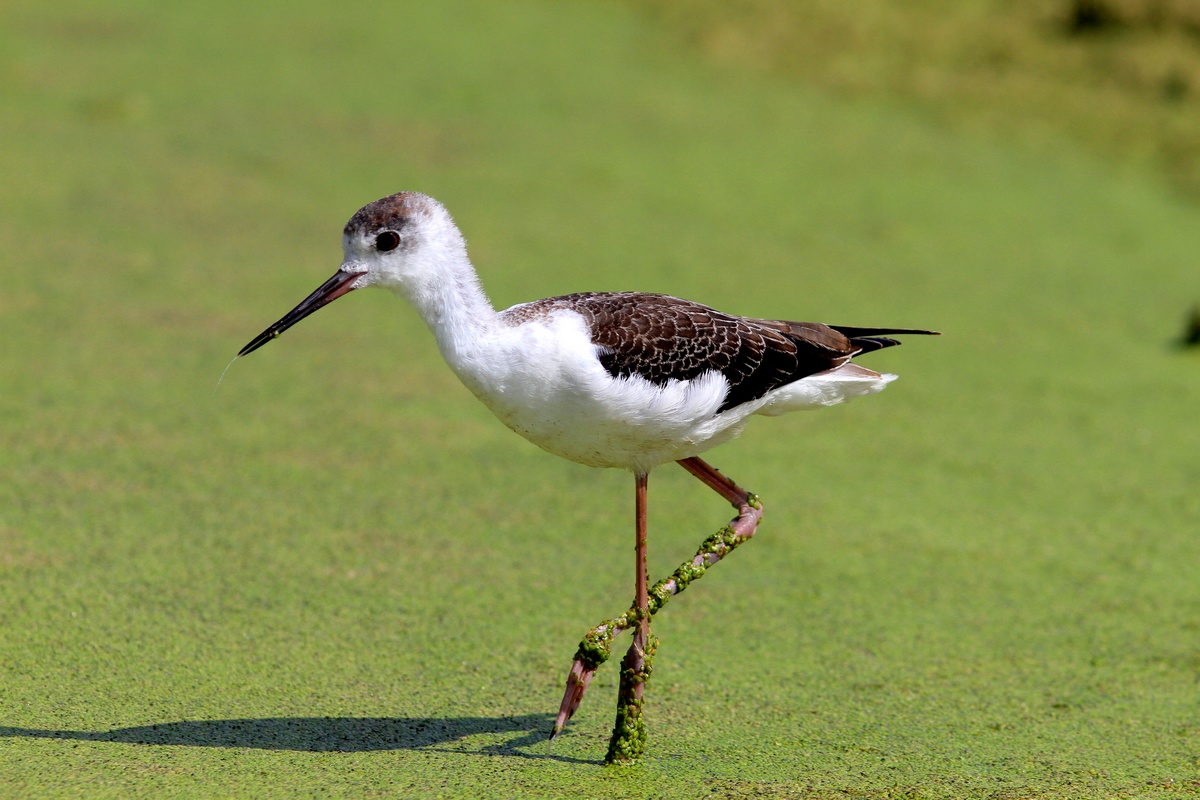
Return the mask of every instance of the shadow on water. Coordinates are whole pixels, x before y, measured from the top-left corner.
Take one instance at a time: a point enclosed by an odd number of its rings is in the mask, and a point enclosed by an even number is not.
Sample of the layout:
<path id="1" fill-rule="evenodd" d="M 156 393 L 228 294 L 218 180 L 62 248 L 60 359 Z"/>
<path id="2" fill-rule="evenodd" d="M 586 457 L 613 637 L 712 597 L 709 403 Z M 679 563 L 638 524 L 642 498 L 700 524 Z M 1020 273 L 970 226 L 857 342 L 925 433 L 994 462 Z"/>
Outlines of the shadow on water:
<path id="1" fill-rule="evenodd" d="M 521 734 L 505 741 L 468 750 L 455 748 L 450 751 L 585 763 L 592 762 L 552 754 L 545 746 L 552 719 L 549 714 L 530 714 L 516 717 L 412 718 L 292 717 L 179 721 L 101 731 L 84 731 L 41 729 L 0 726 L 0 737 L 24 737 L 150 745 L 239 748 L 319 752 L 362 752 L 386 750 L 444 750 L 445 746 L 481 734 Z"/>

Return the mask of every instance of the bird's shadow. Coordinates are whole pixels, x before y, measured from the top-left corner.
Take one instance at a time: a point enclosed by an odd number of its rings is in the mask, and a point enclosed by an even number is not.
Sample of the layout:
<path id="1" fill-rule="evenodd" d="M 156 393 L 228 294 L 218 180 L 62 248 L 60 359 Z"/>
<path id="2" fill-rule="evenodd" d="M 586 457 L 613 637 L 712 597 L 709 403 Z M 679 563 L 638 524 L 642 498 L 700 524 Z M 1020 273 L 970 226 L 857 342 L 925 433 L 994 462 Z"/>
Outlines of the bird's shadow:
<path id="1" fill-rule="evenodd" d="M 535 745 L 544 745 L 552 721 L 549 714 L 529 714 L 524 716 L 440 718 L 401 717 L 288 717 L 177 721 L 99 731 L 36 729 L 0 725 L 0 737 L 23 737 L 136 744 L 322 752 L 363 752 L 389 750 L 444 750 L 537 759 L 592 763 L 584 760 L 552 754 L 543 746 L 531 751 Z M 449 746 L 480 734 L 519 734 L 499 743 L 490 743 L 476 749 Z"/>

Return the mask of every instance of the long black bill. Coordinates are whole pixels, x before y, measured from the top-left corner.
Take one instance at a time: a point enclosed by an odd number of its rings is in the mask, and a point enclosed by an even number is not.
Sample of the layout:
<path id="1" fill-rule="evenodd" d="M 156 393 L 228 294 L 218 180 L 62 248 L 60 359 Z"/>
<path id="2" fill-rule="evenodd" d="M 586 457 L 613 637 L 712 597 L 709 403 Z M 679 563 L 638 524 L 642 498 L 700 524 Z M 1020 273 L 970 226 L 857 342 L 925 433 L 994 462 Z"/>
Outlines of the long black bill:
<path id="1" fill-rule="evenodd" d="M 287 329 L 315 311 L 355 288 L 354 283 L 363 274 L 339 270 L 304 300 L 279 320 L 257 336 L 239 351 L 238 357 L 247 355 L 278 336 Z"/>

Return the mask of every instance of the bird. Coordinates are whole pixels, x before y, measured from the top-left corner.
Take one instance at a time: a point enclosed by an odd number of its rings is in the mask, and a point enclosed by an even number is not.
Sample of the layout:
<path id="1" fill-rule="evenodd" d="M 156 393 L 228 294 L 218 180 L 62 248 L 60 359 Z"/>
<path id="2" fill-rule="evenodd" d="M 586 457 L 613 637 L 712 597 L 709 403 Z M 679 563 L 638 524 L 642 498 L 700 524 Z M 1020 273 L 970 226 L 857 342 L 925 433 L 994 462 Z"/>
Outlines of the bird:
<path id="1" fill-rule="evenodd" d="M 431 331 L 442 356 L 459 379 L 506 426 L 549 453 L 589 467 L 628 469 L 635 477 L 635 593 L 631 610 L 590 630 L 577 652 L 550 739 L 559 735 L 574 712 L 614 633 L 634 627 L 633 641 L 623 663 L 617 722 L 606 762 L 636 760 L 644 750 L 643 692 L 656 642 L 650 632 L 650 617 L 665 601 L 754 532 L 762 515 L 761 501 L 700 458 L 701 453 L 737 437 L 752 416 L 776 416 L 796 410 L 825 407 L 882 391 L 896 376 L 871 370 L 853 361 L 858 356 L 901 343 L 893 335 L 939 333 L 924 329 L 848 326 L 751 318 L 723 313 L 702 304 L 667 295 L 642 292 L 586 292 L 535 300 L 497 312 L 485 293 L 468 255 L 466 240 L 445 206 L 425 194 L 406 190 L 377 200 L 354 212 L 342 231 L 343 261 L 335 273 L 295 307 L 244 346 L 237 357 L 250 354 L 314 312 L 346 294 L 367 287 L 384 287 L 406 298 Z M 648 476 L 653 467 L 676 462 L 738 509 L 737 517 L 669 578 L 649 587 L 646 565 Z"/>

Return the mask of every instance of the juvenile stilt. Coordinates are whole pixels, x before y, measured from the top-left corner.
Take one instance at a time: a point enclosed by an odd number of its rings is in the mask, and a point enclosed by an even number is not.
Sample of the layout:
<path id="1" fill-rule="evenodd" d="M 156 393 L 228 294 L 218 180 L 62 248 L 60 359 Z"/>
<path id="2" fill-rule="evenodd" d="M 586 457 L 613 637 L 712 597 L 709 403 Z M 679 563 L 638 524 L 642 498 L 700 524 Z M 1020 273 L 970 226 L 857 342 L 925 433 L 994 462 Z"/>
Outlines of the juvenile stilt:
<path id="1" fill-rule="evenodd" d="M 898 345 L 895 334 L 935 334 L 921 329 L 847 326 L 731 315 L 686 299 L 644 292 L 585 292 L 534 300 L 498 312 L 486 297 L 467 253 L 465 239 L 443 204 L 419 192 L 399 192 L 361 207 L 342 228 L 343 261 L 336 272 L 290 311 L 246 344 L 237 355 L 247 356 L 333 300 L 365 287 L 384 287 L 406 297 L 433 333 L 440 351 L 455 374 L 505 425 L 550 453 L 586 466 L 633 470 L 638 483 L 638 583 L 632 608 L 592 629 L 579 646 L 551 738 L 562 731 L 618 632 L 637 625 L 638 632 L 623 664 L 620 715 L 609 761 L 637 758 L 643 739 L 635 741 L 654 648 L 649 619 L 666 601 L 753 534 L 762 513 L 758 500 L 695 456 L 737 436 L 750 418 L 828 406 L 882 391 L 896 376 L 873 371 L 854 362 L 856 357 Z M 679 463 L 738 509 L 738 517 L 703 543 L 694 558 L 647 590 L 645 571 L 646 475 L 654 466 L 672 461 Z"/>

